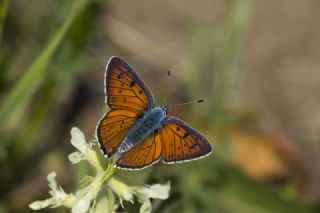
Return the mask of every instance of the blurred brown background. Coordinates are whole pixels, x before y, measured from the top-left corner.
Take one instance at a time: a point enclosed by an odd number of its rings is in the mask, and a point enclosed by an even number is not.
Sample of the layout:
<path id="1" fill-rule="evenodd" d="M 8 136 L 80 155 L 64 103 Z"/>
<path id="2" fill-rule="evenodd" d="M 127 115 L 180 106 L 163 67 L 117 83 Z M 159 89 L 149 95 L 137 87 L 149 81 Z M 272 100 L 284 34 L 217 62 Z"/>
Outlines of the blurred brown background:
<path id="1" fill-rule="evenodd" d="M 164 84 L 167 70 L 171 70 L 172 76 L 168 88 L 168 103 L 174 103 L 202 98 L 206 103 L 173 109 L 169 114 L 179 117 L 201 132 L 210 142 L 214 150 L 210 157 L 194 162 L 178 165 L 160 165 L 138 172 L 119 172 L 119 178 L 130 180 L 132 184 L 172 180 L 172 191 L 169 200 L 156 205 L 155 212 L 266 212 L 319 212 L 320 190 L 320 94 L 320 27 L 320 2 L 315 0 L 252 1 L 248 0 L 205 0 L 201 1 L 181 0 L 145 1 L 139 0 L 101 1 L 103 0 L 59 1 L 13 0 L 5 7 L 7 1 L 3 0 L 0 11 L 2 32 L 0 51 L 0 173 L 0 212 L 30 212 L 27 206 L 31 201 L 47 198 L 46 173 L 57 170 L 59 183 L 71 191 L 86 172 L 86 168 L 75 168 L 67 161 L 67 154 L 73 151 L 69 134 L 71 127 L 77 126 L 84 132 L 88 140 L 94 139 L 95 126 L 105 111 L 103 88 L 104 67 L 108 59 L 114 55 L 122 57 L 135 69 L 151 88 L 159 105 L 163 101 L 165 88 Z M 66 24 L 73 10 L 74 16 L 61 38 L 49 52 L 62 25 Z M 127 212 L 135 212 L 136 208 L 128 206 Z M 62 212 L 62 207 L 48 212 Z M 81 9 L 75 10 L 77 4 L 82 4 Z"/>

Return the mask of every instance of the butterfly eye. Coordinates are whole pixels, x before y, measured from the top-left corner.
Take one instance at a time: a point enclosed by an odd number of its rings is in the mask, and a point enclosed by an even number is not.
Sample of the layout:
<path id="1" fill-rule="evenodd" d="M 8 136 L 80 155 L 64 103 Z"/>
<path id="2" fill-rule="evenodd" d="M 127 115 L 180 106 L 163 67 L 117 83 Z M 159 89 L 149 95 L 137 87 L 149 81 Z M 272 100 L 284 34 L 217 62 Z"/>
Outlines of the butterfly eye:
<path id="1" fill-rule="evenodd" d="M 163 112 L 164 115 L 168 114 L 167 113 L 167 107 L 163 106 L 161 106 L 161 108 Z"/>

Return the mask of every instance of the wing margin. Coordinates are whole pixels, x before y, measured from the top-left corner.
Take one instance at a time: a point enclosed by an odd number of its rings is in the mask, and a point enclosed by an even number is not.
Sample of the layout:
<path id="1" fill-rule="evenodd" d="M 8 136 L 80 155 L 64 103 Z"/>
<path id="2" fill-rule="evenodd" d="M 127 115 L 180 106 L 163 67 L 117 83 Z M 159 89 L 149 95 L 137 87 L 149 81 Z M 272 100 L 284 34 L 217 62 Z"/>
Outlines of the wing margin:
<path id="1" fill-rule="evenodd" d="M 200 134 L 195 130 L 188 125 L 183 121 L 177 118 L 169 116 L 170 117 L 166 117 L 165 123 L 163 128 L 160 132 L 162 143 L 162 153 L 161 157 L 163 163 L 167 164 L 180 163 L 195 160 L 206 157 L 212 153 L 212 148 L 209 142 Z M 179 140 L 179 143 L 176 141 Z"/>

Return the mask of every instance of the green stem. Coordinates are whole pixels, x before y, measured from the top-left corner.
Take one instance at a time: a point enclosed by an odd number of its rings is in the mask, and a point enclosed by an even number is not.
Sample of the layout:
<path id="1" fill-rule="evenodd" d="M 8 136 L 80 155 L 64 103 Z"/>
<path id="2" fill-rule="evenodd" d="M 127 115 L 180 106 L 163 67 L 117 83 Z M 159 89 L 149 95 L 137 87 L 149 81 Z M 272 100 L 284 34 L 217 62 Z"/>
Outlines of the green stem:
<path id="1" fill-rule="evenodd" d="M 16 143 L 14 145 L 14 152 L 15 156 L 19 156 L 23 153 L 28 152 L 34 148 L 34 144 L 37 140 L 32 140 L 39 134 L 38 130 L 39 130 L 52 103 L 57 86 L 56 82 L 49 82 L 45 89 L 44 87 L 44 92 L 41 99 L 38 103 L 36 103 L 33 111 L 29 120 L 28 119 L 28 124 L 22 131 L 18 138 Z"/>
<path id="2" fill-rule="evenodd" d="M 104 175 L 103 180 L 103 181 L 107 181 L 113 174 L 115 172 L 115 168 L 114 165 L 115 165 L 113 160 L 110 160 L 110 163 L 109 163 Z"/>

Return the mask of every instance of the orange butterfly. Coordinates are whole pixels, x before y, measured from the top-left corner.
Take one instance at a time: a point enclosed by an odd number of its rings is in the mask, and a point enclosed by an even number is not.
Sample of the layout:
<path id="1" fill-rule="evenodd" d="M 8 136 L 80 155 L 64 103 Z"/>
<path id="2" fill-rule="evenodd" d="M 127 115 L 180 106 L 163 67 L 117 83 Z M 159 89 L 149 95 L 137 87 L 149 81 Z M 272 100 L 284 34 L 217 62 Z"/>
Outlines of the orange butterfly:
<path id="1" fill-rule="evenodd" d="M 126 169 L 136 170 L 145 168 L 161 160 L 166 164 L 184 162 L 201 158 L 210 154 L 212 149 L 207 140 L 196 131 L 177 118 L 166 116 L 167 110 L 166 106 L 155 107 L 153 96 L 150 90 L 134 70 L 124 61 L 117 57 L 111 57 L 106 67 L 105 80 L 105 85 L 106 103 L 111 109 L 100 120 L 96 128 L 96 136 L 102 152 L 106 158 L 110 157 L 117 152 L 122 154 L 116 163 L 116 167 Z"/>

